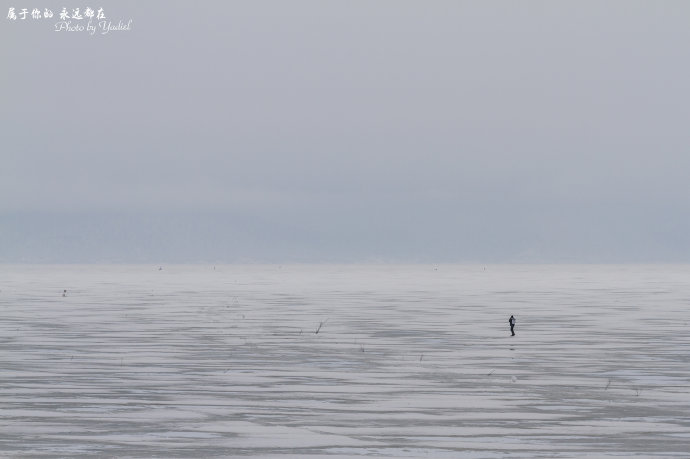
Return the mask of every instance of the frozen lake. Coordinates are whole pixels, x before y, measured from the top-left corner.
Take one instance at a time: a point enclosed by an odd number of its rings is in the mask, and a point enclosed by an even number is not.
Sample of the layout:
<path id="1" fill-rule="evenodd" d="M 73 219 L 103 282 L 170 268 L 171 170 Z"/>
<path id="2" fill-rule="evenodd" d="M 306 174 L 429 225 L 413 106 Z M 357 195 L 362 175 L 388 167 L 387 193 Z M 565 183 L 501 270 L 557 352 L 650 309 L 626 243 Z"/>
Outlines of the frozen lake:
<path id="1" fill-rule="evenodd" d="M 68 266 L 0 265 L 0 455 L 4 457 L 258 457 L 273 458 L 426 457 L 430 458 L 687 457 L 690 451 L 690 265 L 556 266 L 399 265 L 197 266 Z M 517 335 L 511 338 L 507 319 L 515 314 Z"/>

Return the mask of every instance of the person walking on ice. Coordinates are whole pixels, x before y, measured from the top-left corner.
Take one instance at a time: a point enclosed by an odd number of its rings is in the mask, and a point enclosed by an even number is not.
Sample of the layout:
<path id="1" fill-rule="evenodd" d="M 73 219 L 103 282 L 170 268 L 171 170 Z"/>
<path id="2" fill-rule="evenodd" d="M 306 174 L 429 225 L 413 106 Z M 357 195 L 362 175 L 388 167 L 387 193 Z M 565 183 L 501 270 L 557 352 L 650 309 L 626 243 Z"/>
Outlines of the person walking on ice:
<path id="1" fill-rule="evenodd" d="M 516 321 L 516 320 L 512 314 L 511 317 L 509 319 L 510 328 L 511 332 L 511 336 L 515 336 L 514 328 Z"/>

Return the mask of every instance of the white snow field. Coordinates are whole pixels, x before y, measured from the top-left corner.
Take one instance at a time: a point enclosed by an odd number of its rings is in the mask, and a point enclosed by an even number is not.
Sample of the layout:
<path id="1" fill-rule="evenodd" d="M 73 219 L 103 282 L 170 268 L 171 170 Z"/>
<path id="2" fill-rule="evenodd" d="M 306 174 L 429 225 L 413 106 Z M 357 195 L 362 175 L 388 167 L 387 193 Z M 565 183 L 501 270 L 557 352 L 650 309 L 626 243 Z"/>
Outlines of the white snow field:
<path id="1" fill-rule="evenodd" d="M 395 458 L 649 458 L 690 457 L 690 265 L 292 265 L 156 266 L 96 265 L 92 266 L 0 265 L 0 457 L 183 457 L 348 458 L 365 456 Z M 516 337 L 511 337 L 507 320 L 512 313 L 517 318 Z"/>

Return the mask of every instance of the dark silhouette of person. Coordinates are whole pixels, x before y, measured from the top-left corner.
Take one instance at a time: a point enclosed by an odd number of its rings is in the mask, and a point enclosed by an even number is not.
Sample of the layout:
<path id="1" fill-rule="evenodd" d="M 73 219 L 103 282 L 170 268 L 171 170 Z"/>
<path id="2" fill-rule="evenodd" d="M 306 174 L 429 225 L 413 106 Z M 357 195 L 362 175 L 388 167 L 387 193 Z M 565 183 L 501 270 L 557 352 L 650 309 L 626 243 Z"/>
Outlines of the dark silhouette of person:
<path id="1" fill-rule="evenodd" d="M 516 321 L 516 320 L 512 314 L 510 318 L 509 317 L 509 321 L 511 332 L 511 336 L 515 336 L 514 328 Z"/>

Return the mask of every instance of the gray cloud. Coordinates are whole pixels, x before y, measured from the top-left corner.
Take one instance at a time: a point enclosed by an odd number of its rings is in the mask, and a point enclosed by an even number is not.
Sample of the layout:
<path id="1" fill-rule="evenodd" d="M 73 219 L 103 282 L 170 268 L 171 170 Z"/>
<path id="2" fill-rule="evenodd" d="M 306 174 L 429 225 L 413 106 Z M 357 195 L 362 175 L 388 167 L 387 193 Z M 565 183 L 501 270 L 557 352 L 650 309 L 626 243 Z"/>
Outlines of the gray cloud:
<path id="1" fill-rule="evenodd" d="M 133 18 L 133 31 L 99 37 L 54 32 L 44 23 L 3 21 L 0 32 L 4 87 L 0 117 L 3 128 L 0 210 L 5 233 L 17 236 L 0 250 L 0 259 L 32 258 L 53 252 L 57 261 L 68 258 L 42 231 L 30 236 L 19 228 L 56 225 L 82 241 L 91 241 L 111 215 L 135 215 L 119 237 L 119 255 L 146 239 L 150 219 L 163 222 L 155 232 L 159 240 L 207 238 L 219 247 L 231 229 L 263 242 L 222 251 L 223 257 L 336 259 L 355 258 L 482 260 L 689 260 L 689 187 L 687 183 L 690 58 L 687 2 L 612 2 L 206 2 L 200 7 L 181 2 L 102 2 L 110 18 Z M 132 259 L 166 258 L 173 249 L 191 259 L 213 259 L 213 249 L 164 245 L 147 255 L 144 243 Z M 89 232 L 56 223 L 55 214 L 91 222 Z M 186 219 L 204 221 L 218 232 L 203 231 L 204 224 L 191 224 L 184 237 L 175 234 Z M 96 249 L 90 247 L 78 255 L 86 260 Z M 55 12 L 68 5 L 46 2 Z"/>

